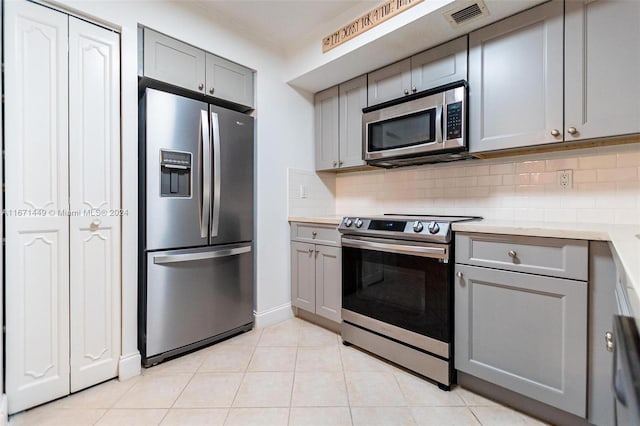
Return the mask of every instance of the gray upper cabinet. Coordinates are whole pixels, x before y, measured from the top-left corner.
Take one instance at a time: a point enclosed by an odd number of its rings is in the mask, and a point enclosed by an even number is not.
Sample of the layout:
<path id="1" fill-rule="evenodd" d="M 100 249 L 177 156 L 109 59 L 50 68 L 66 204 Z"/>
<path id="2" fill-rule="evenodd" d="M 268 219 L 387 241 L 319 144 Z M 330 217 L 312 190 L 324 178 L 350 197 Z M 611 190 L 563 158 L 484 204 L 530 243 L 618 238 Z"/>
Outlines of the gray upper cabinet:
<path id="1" fill-rule="evenodd" d="M 411 73 L 412 91 L 421 91 L 457 81 L 467 79 L 467 37 L 465 36 L 444 44 L 411 57 Z"/>
<path id="2" fill-rule="evenodd" d="M 564 136 L 566 141 L 636 133 L 640 132 L 640 39 L 640 1 L 613 1 L 609 0 L 585 1 L 566 1 L 565 20 L 565 123 Z"/>
<path id="3" fill-rule="evenodd" d="M 253 70 L 247 68 L 212 54 L 206 53 L 206 89 L 208 94 L 226 100 L 242 105 L 253 107 L 254 103 Z"/>
<path id="4" fill-rule="evenodd" d="M 362 137 L 362 109 L 367 106 L 367 76 L 363 75 L 340 85 L 339 88 L 339 168 L 361 166 L 365 164 L 362 157 L 363 144 Z"/>
<path id="5" fill-rule="evenodd" d="M 144 27 L 143 34 L 143 64 L 142 75 L 151 78 L 251 108 L 255 106 L 254 99 L 253 71 L 247 68 L 152 30 Z"/>
<path id="6" fill-rule="evenodd" d="M 329 170 L 338 168 L 338 147 L 339 135 L 338 122 L 339 116 L 338 85 L 315 94 L 314 104 L 315 118 L 315 162 L 316 170 Z"/>
<path id="7" fill-rule="evenodd" d="M 368 74 L 368 105 L 371 106 L 407 95 L 453 82 L 467 79 L 467 36 L 464 36 L 418 54 L 375 71 Z"/>
<path id="8" fill-rule="evenodd" d="M 151 30 L 144 28 L 144 75 L 148 77 L 188 89 L 204 93 L 205 85 L 205 52 L 192 46 Z"/>
<path id="9" fill-rule="evenodd" d="M 362 166 L 365 164 L 362 158 L 362 109 L 367 106 L 367 76 L 361 76 L 318 93 L 315 96 L 315 130 L 316 170 L 322 171 L 333 170 Z"/>
<path id="10" fill-rule="evenodd" d="M 469 46 L 470 152 L 478 152 L 559 142 L 563 139 L 563 1 L 554 0 L 542 5 L 493 24 L 471 33 L 469 37 Z"/>
<path id="11" fill-rule="evenodd" d="M 408 58 L 377 70 L 368 74 L 368 105 L 370 106 L 378 104 L 401 97 L 410 93 L 411 85 L 411 60 Z"/>

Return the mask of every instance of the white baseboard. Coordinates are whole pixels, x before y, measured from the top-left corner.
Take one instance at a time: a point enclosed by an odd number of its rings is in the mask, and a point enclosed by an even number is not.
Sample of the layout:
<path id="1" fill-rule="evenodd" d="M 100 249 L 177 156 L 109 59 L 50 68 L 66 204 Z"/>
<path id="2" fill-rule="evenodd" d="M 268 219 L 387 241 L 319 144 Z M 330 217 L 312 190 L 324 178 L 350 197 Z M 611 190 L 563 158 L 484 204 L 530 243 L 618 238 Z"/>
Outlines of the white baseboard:
<path id="1" fill-rule="evenodd" d="M 141 374 L 141 356 L 139 352 L 135 352 L 135 353 L 124 355 L 120 357 L 119 366 L 119 375 L 118 380 L 123 381 Z"/>
<path id="2" fill-rule="evenodd" d="M 4 426 L 8 425 L 8 406 L 7 395 L 3 393 L 1 397 L 0 404 L 0 426 Z"/>
<path id="3" fill-rule="evenodd" d="M 255 321 L 255 328 L 263 328 L 283 321 L 293 317 L 293 313 L 291 303 L 287 303 L 276 307 L 262 312 L 258 312 L 254 311 Z"/>

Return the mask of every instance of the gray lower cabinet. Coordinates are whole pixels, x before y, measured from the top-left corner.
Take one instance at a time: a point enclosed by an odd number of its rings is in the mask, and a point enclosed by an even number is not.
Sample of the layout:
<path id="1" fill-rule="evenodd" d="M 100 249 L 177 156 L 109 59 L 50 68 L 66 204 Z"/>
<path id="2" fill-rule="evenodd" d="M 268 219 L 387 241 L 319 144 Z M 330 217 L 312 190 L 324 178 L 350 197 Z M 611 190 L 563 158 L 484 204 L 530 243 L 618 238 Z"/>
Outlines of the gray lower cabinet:
<path id="1" fill-rule="evenodd" d="M 340 237 L 338 231 L 334 227 L 309 224 L 292 223 L 291 260 L 291 291 L 292 305 L 339 323 L 341 319 L 341 300 L 342 295 L 341 276 L 341 249 L 339 245 Z"/>
<path id="2" fill-rule="evenodd" d="M 583 418 L 587 418 L 588 337 L 589 297 L 596 297 L 587 281 L 589 277 L 589 241 L 473 233 L 458 233 L 455 238 L 456 254 L 454 289 L 455 311 L 455 366 L 457 370 L 521 395 Z M 606 275 L 606 267 L 600 266 L 590 269 L 594 279 Z"/>
<path id="3" fill-rule="evenodd" d="M 456 264 L 455 297 L 455 366 L 459 370 L 581 417 L 586 417 L 587 361 L 587 282 L 563 279 Z"/>

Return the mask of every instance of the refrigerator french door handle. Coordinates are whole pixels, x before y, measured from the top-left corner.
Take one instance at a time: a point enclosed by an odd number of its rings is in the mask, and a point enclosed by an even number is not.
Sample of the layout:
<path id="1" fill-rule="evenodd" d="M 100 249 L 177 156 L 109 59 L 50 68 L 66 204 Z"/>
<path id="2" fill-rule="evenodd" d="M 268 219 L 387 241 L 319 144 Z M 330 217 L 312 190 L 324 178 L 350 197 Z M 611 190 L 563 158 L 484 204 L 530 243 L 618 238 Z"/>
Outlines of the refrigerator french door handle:
<path id="1" fill-rule="evenodd" d="M 225 249 L 207 252 L 169 255 L 153 256 L 153 264 L 163 264 L 183 262 L 227 257 L 251 252 L 251 247 L 249 246 L 235 248 Z"/>
<path id="2" fill-rule="evenodd" d="M 211 112 L 211 121 L 213 145 L 213 201 L 211 227 L 211 237 L 215 237 L 218 235 L 218 231 L 220 207 L 220 143 L 219 120 L 218 114 L 214 112 Z"/>
<path id="3" fill-rule="evenodd" d="M 210 198 L 211 190 L 211 164 L 210 139 L 208 116 L 208 111 L 204 110 L 201 110 L 200 125 L 201 127 L 200 138 L 202 157 L 202 167 L 201 171 L 202 175 L 202 193 L 200 199 L 202 203 L 201 207 L 200 230 L 202 238 L 208 238 L 208 228 L 210 213 L 210 206 L 211 202 Z"/>

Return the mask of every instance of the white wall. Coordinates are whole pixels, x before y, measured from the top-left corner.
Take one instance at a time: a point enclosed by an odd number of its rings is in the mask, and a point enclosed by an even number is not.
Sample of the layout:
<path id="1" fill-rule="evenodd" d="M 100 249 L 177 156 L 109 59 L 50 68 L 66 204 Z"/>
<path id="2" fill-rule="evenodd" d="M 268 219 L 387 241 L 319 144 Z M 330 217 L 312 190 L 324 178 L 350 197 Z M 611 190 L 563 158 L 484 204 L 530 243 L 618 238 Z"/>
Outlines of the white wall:
<path id="1" fill-rule="evenodd" d="M 313 103 L 309 94 L 299 93 L 284 83 L 283 61 L 276 55 L 227 28 L 223 22 L 216 22 L 215 17 L 208 17 L 188 2 L 146 1 L 96 1 L 61 0 L 55 4 L 85 17 L 98 20 L 121 30 L 122 82 L 123 208 L 130 212 L 123 222 L 123 358 L 130 361 L 121 370 L 121 378 L 137 373 L 128 367 L 138 365 L 137 352 L 137 114 L 138 101 L 137 86 L 137 24 L 142 24 L 226 58 L 257 70 L 256 91 L 257 173 L 257 234 L 256 238 L 257 268 L 256 310 L 261 326 L 284 314 L 291 315 L 288 258 L 289 251 L 287 214 L 286 171 L 288 167 L 313 168 Z M 270 316 L 262 314 L 281 307 Z"/>

